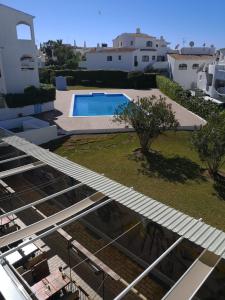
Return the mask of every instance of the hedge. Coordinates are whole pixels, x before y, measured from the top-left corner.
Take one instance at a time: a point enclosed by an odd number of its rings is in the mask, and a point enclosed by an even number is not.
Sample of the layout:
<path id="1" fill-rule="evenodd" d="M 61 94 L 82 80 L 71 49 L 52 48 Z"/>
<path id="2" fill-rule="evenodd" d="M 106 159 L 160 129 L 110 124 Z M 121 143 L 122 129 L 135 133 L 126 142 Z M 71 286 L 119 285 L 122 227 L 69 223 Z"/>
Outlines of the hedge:
<path id="1" fill-rule="evenodd" d="M 39 74 L 40 76 L 40 81 L 46 83 L 54 83 L 56 76 L 62 76 L 66 77 L 67 83 L 69 85 L 73 85 L 96 86 L 103 87 L 126 88 L 137 88 L 141 89 L 154 88 L 156 87 L 156 74 L 151 73 L 135 72 L 131 72 L 107 70 L 95 70 L 91 71 L 83 70 L 59 70 L 45 69 L 41 69 Z"/>
<path id="2" fill-rule="evenodd" d="M 56 91 L 54 86 L 45 84 L 41 84 L 40 88 L 37 88 L 33 86 L 27 87 L 24 91 L 24 93 L 12 94 L 8 94 L 4 95 L 5 100 L 8 107 L 11 108 L 22 107 L 24 106 L 44 103 L 52 101 L 54 101 L 56 97 Z"/>
<path id="3" fill-rule="evenodd" d="M 156 82 L 157 86 L 164 94 L 170 98 L 183 106 L 194 113 L 207 120 L 213 115 L 211 114 L 216 114 L 220 112 L 222 108 L 218 107 L 219 106 L 214 103 L 209 101 L 205 101 L 203 97 L 193 96 L 192 97 L 189 91 L 185 90 L 178 84 L 167 78 L 163 76 L 157 75 L 156 78 Z"/>

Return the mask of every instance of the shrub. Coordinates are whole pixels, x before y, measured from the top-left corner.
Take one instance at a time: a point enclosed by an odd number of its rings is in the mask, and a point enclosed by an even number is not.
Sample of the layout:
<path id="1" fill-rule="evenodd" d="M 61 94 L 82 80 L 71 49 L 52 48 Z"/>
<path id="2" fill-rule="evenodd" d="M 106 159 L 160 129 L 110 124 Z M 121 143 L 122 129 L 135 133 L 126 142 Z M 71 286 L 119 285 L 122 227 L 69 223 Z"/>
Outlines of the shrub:
<path id="1" fill-rule="evenodd" d="M 177 100 L 178 100 L 180 95 L 182 94 L 183 90 L 183 89 L 180 85 L 165 77 L 160 75 L 157 75 L 156 78 L 156 82 L 157 86 L 160 90 L 161 91 L 166 95 L 172 99 L 176 101 Z"/>
<path id="2" fill-rule="evenodd" d="M 5 99 L 8 107 L 11 108 L 21 107 L 29 105 L 35 105 L 33 104 L 43 103 L 47 102 L 54 101 L 56 97 L 56 92 L 54 86 L 45 84 L 41 84 L 40 88 L 37 88 L 33 86 L 28 86 L 30 87 L 25 88 L 24 93 L 13 94 L 9 94 L 5 95 Z"/>
<path id="3" fill-rule="evenodd" d="M 74 85 L 75 81 L 73 76 L 66 76 L 66 81 L 68 86 L 70 86 Z"/>
<path id="4" fill-rule="evenodd" d="M 124 71 L 102 70 L 95 70 L 91 71 L 83 70 L 73 70 L 63 69 L 59 70 L 47 69 L 40 69 L 40 82 L 55 84 L 55 76 L 62 76 L 66 77 L 68 85 L 73 85 L 96 86 L 103 87 L 126 88 L 134 88 L 141 89 L 152 88 L 156 87 L 156 74 L 152 73 L 134 72 L 129 73 Z"/>
<path id="5" fill-rule="evenodd" d="M 208 123 L 199 130 L 194 133 L 192 139 L 192 143 L 198 153 L 199 157 L 202 162 L 206 163 L 210 175 L 215 179 L 217 178 L 219 168 L 221 167 L 224 162 L 225 150 L 225 124 L 224 113 L 219 115 L 215 115 L 209 119 Z"/>
<path id="6" fill-rule="evenodd" d="M 128 72 L 128 77 L 129 87 L 131 88 L 140 89 L 144 89 L 155 88 L 156 86 L 156 74 L 154 73 L 133 72 L 132 72 L 130 72 L 129 74 Z"/>
<path id="7" fill-rule="evenodd" d="M 217 105 L 209 101 L 205 101 L 203 97 L 195 96 L 191 96 L 191 95 L 190 91 L 187 91 L 183 89 L 180 85 L 167 78 L 166 77 L 157 75 L 156 78 L 156 83 L 158 88 L 166 95 L 189 110 L 203 118 L 207 120 L 211 117 L 212 114 L 217 113 L 222 109 L 217 106 Z"/>

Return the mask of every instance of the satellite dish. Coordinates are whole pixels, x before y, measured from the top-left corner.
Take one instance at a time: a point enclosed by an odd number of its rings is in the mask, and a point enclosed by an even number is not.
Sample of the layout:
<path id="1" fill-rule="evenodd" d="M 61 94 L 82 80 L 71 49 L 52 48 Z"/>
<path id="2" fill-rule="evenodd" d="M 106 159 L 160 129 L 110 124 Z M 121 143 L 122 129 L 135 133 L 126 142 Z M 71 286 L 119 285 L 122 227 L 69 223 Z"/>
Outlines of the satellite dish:
<path id="1" fill-rule="evenodd" d="M 175 47 L 176 51 L 178 49 L 180 45 L 178 43 Z"/>
<path id="2" fill-rule="evenodd" d="M 189 45 L 191 46 L 189 47 L 194 47 L 194 41 L 190 41 Z"/>

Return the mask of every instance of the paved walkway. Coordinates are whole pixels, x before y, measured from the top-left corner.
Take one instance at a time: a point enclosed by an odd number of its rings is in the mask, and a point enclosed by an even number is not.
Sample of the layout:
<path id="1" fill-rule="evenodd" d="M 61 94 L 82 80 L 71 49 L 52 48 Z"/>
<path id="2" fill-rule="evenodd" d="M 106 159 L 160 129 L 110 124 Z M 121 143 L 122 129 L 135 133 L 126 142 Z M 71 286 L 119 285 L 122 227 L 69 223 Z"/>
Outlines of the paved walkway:
<path id="1" fill-rule="evenodd" d="M 71 90 L 69 91 L 57 91 L 57 95 L 55 103 L 55 107 L 56 111 L 50 114 L 49 113 L 45 114 L 45 119 L 50 120 L 54 119 L 54 123 L 67 133 L 91 133 L 106 132 L 127 131 L 128 129 L 123 125 L 113 122 L 113 117 L 106 117 L 102 116 L 98 117 L 70 117 L 70 111 L 72 99 L 73 94 L 86 94 L 92 92 L 99 92 L 98 90 Z M 170 99 L 166 97 L 168 103 L 172 103 L 172 107 L 181 126 L 181 129 L 192 129 L 196 126 L 198 127 L 206 122 L 205 121 L 175 102 Z M 107 89 L 105 90 L 100 90 L 100 92 L 114 93 L 125 93 L 131 98 L 135 100 L 139 97 L 147 97 L 153 95 L 157 96 L 157 97 L 161 95 L 165 97 L 158 89 L 146 90 L 120 89 Z"/>

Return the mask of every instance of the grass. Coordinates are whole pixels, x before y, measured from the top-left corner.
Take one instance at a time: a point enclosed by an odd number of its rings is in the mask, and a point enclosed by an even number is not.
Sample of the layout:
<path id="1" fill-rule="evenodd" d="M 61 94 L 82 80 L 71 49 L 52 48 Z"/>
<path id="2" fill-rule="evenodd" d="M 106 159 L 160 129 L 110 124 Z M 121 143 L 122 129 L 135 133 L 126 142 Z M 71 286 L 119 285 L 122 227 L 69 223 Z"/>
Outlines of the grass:
<path id="1" fill-rule="evenodd" d="M 188 214 L 196 218 L 202 217 L 205 222 L 225 231 L 225 200 L 221 199 L 214 187 L 213 181 L 208 177 L 201 164 L 195 151 L 190 148 L 190 139 L 191 133 L 187 132 L 167 132 L 159 137 L 153 144 L 153 149 L 157 151 L 149 156 L 147 160 L 137 159 L 132 152 L 139 147 L 138 141 L 134 133 L 103 135 L 77 136 L 72 137 L 60 144 L 55 144 L 55 152 L 91 169 L 103 174 L 127 186 L 133 186 L 134 189 L 162 202 Z"/>

